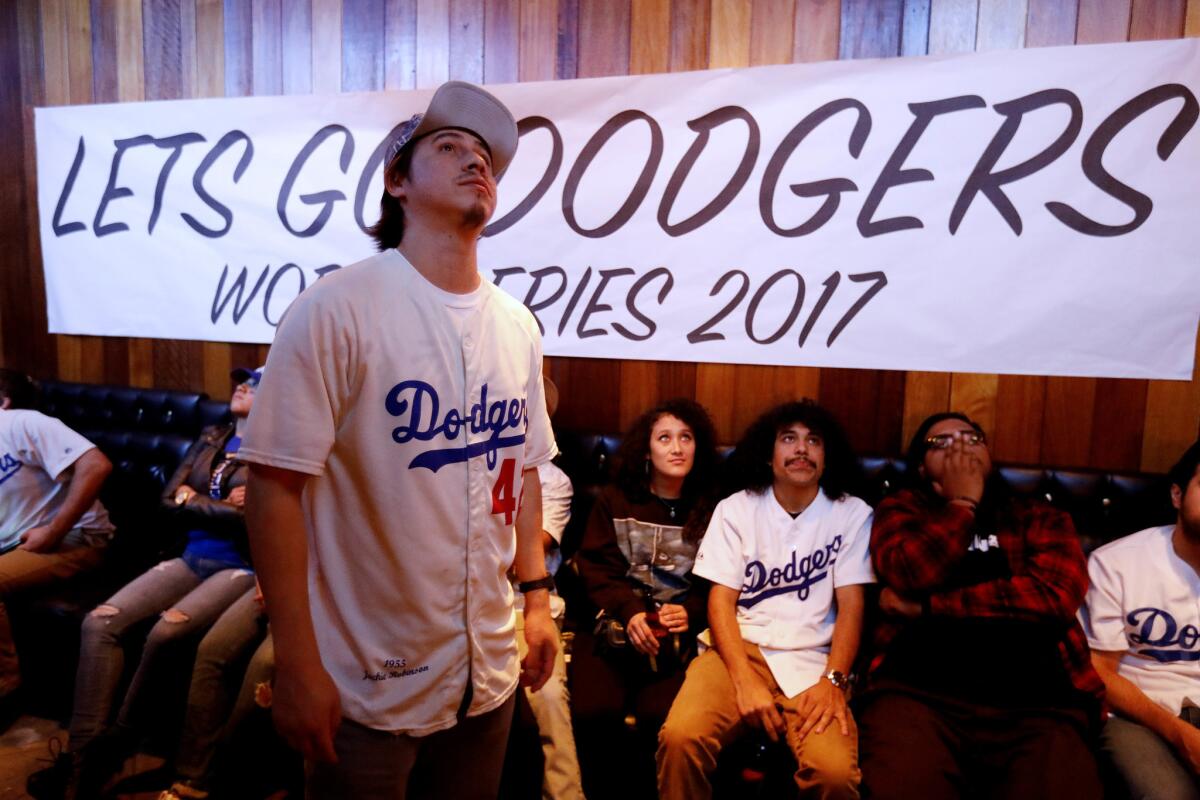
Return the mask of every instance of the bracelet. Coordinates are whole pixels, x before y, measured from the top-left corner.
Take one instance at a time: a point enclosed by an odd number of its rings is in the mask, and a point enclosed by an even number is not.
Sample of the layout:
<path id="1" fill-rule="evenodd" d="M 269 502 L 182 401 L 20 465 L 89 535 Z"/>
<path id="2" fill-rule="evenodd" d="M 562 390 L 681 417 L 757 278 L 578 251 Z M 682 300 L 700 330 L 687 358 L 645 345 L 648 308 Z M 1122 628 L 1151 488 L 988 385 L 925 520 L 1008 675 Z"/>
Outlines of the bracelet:
<path id="1" fill-rule="evenodd" d="M 554 577 L 548 574 L 543 577 L 535 580 L 519 582 L 518 589 L 522 594 L 541 589 L 553 590 L 555 587 Z"/>

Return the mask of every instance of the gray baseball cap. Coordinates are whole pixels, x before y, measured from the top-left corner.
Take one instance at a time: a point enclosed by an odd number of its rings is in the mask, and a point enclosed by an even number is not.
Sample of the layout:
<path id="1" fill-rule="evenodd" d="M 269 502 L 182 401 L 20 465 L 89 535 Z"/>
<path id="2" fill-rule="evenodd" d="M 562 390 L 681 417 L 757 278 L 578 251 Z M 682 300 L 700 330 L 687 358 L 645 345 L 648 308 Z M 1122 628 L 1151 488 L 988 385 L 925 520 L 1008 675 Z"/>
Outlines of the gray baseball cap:
<path id="1" fill-rule="evenodd" d="M 517 150 L 518 138 L 516 122 L 511 112 L 496 97 L 479 87 L 462 81 L 449 81 L 438 87 L 425 113 L 414 115 L 400 127 L 389 146 L 384 163 L 389 166 L 406 145 L 425 135 L 444 128 L 457 128 L 467 130 L 478 136 L 489 149 L 492 160 L 492 171 L 498 181 Z"/>

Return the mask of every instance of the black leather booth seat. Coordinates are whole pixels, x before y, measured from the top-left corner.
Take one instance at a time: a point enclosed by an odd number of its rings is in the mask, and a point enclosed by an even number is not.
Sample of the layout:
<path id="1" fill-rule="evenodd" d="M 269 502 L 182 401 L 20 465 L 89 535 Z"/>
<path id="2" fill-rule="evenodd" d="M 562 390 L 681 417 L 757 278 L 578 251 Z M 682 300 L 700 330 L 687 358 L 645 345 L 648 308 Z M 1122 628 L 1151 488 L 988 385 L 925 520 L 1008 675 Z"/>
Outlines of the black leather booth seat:
<path id="1" fill-rule="evenodd" d="M 1085 551 L 1146 527 L 1174 522 L 1175 517 L 1165 476 L 1086 469 L 1062 469 L 1049 467 L 996 464 L 999 475 L 1018 496 L 1039 498 L 1069 513 L 1072 517 Z M 561 453 L 557 462 L 572 479 L 575 489 L 571 522 L 564 536 L 564 555 L 568 557 L 578 547 L 592 502 L 602 486 L 611 480 L 612 462 L 620 443 L 620 436 L 596 434 L 577 435 L 567 431 L 555 430 Z M 861 484 L 852 492 L 874 506 L 887 494 L 905 485 L 904 462 L 899 457 L 861 456 L 859 460 L 862 473 Z"/>
<path id="2" fill-rule="evenodd" d="M 995 465 L 999 475 L 1017 495 L 1041 499 L 1071 514 L 1085 553 L 1105 543 L 1150 526 L 1171 523 L 1175 519 L 1165 475 L 999 464 Z M 612 465 L 621 437 L 607 434 L 578 435 L 566 430 L 555 430 L 560 452 L 557 463 L 571 477 L 574 487 L 571 518 L 563 537 L 564 566 L 556 576 L 560 593 L 567 602 L 569 619 L 576 625 L 588 626 L 598 610 L 591 604 L 569 559 L 580 545 L 591 508 L 601 488 L 612 479 Z M 861 484 L 852 492 L 874 506 L 888 493 L 906 485 L 904 461 L 898 457 L 860 456 Z"/>

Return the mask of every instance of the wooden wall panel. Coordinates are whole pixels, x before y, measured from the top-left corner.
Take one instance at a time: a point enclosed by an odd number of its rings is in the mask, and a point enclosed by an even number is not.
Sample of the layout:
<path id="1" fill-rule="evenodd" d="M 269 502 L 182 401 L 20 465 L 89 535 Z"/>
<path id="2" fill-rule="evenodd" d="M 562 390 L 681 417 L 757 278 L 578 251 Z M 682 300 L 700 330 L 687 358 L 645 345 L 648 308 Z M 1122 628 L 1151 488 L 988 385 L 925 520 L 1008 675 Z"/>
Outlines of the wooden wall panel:
<path id="1" fill-rule="evenodd" d="M 224 40 L 223 51 L 225 58 L 224 66 L 225 92 L 226 96 L 250 96 L 253 92 L 253 43 L 252 4 L 240 0 L 225 0 L 222 10 L 222 18 L 224 30 Z"/>
<path id="2" fill-rule="evenodd" d="M 902 11 L 900 56 L 915 56 L 927 54 L 928 50 L 930 18 L 930 0 L 905 0 Z"/>
<path id="3" fill-rule="evenodd" d="M 931 0 L 930 14 L 929 47 L 929 54 L 942 54 L 971 52 L 975 49 L 978 19 L 978 0 Z"/>
<path id="4" fill-rule="evenodd" d="M 1026 26 L 1025 43 L 1027 47 L 1068 45 L 1074 43 L 1079 9 L 1079 0 L 1028 0 L 1028 13 Z"/>
<path id="5" fill-rule="evenodd" d="M 341 91 L 340 81 L 342 60 L 341 51 L 342 13 L 342 0 L 312 0 L 312 31 L 311 42 L 313 58 L 312 80 L 314 93 L 336 93 Z M 412 88 L 411 82 L 404 87 Z M 415 75 L 415 64 L 412 73 Z"/>
<path id="6" fill-rule="evenodd" d="M 450 72 L 448 59 L 450 28 L 450 0 L 418 0 L 416 20 L 416 84 L 417 88 L 432 88 L 449 79 Z"/>
<path id="7" fill-rule="evenodd" d="M 287 94 L 307 94 L 312 92 L 313 83 L 312 26 L 312 6 L 309 0 L 282 0 L 281 5 L 282 93 Z"/>
<path id="8" fill-rule="evenodd" d="M 416 75 L 416 0 L 387 0 L 385 16 L 385 79 L 384 88 L 390 90 L 411 89 L 415 87 Z"/>
<path id="9" fill-rule="evenodd" d="M 1170 468 L 1174 461 L 1200 434 L 1200 331 L 1198 329 L 1195 366 L 1191 382 L 1171 381 L 1150 381 L 1147 393 L 1144 432 L 1139 466 L 1142 470 L 1163 472 Z"/>
<path id="10" fill-rule="evenodd" d="M 856 58 L 881 58 L 899 55 L 905 2 L 901 0 L 842 0 L 838 57 L 843 59 Z"/>
<path id="11" fill-rule="evenodd" d="M 749 58 L 752 65 L 788 64 L 795 60 L 795 22 L 797 18 L 794 0 L 755 0 L 752 5 L 751 14 L 751 38 Z M 835 7 L 832 17 L 836 20 L 839 15 Z M 836 34 L 831 37 L 836 43 Z"/>
<path id="12" fill-rule="evenodd" d="M 1084 44 L 1125 41 L 1128 35 L 1132 5 L 1131 0 L 1079 0 L 1076 35 L 1076 44 Z"/>
<path id="13" fill-rule="evenodd" d="M 383 90 L 385 83 L 385 43 L 386 21 L 384 0 L 344 0 L 342 34 L 342 64 L 341 87 L 345 92 Z"/>
<path id="14" fill-rule="evenodd" d="M 450 23 L 449 78 L 482 84 L 484 78 L 483 60 L 484 56 L 484 15 L 483 0 L 450 0 Z"/>
<path id="15" fill-rule="evenodd" d="M 268 348 L 258 345 L 47 335 L 36 216 L 31 111 L 33 105 L 261 94 L 431 88 L 450 76 L 490 83 L 688 70 L 846 58 L 881 57 L 1200 35 L 1200 0 L 40 0 L 0 2 L 0 66 L 21 79 L 0 86 L 0 122 L 15 134 L 0 139 L 0 178 L 15 189 L 0 199 L 0 348 L 4 362 L 46 377 L 195 389 L 225 397 L 231 367 L 261 365 Z M 564 394 L 558 422 L 578 429 L 612 431 L 626 427 L 643 409 L 674 396 L 694 397 L 709 406 L 723 441 L 731 441 L 763 409 L 792 397 L 816 397 L 846 420 L 856 447 L 874 452 L 899 453 L 916 425 L 929 413 L 958 407 L 987 426 L 998 460 L 1162 471 L 1200 432 L 1200 373 L 1189 382 L 1063 378 L 549 358 L 546 367 Z"/>
<path id="16" fill-rule="evenodd" d="M 554 79 L 557 73 L 559 42 L 558 32 L 559 16 L 557 0 L 526 0 L 522 3 L 519 24 L 518 79 L 522 81 L 538 81 Z"/>
<path id="17" fill-rule="evenodd" d="M 709 68 L 740 67 L 750 66 L 751 61 L 751 41 L 750 30 L 753 7 L 752 3 L 729 3 L 722 0 L 712 0 L 710 8 L 711 20 L 709 55 Z"/>
<path id="18" fill-rule="evenodd" d="M 796 0 L 793 30 L 793 61 L 799 63 L 837 59 L 841 34 L 842 4 L 837 0 Z M 785 31 L 781 20 L 780 29 Z"/>
<path id="19" fill-rule="evenodd" d="M 703 69 L 708 66 L 708 45 L 710 34 L 710 7 L 709 0 L 671 0 L 671 38 L 669 71 L 681 71 Z"/>
<path id="20" fill-rule="evenodd" d="M 518 50 L 520 7 L 517 0 L 492 0 L 485 5 L 484 45 L 483 49 L 484 65 L 484 82 L 488 84 L 516 82 L 519 78 Z"/>
<path id="21" fill-rule="evenodd" d="M 1183 35 L 1187 5 L 1186 0 L 1135 0 L 1132 4 L 1129 37 L 1130 41 L 1139 41 L 1177 38 Z"/>

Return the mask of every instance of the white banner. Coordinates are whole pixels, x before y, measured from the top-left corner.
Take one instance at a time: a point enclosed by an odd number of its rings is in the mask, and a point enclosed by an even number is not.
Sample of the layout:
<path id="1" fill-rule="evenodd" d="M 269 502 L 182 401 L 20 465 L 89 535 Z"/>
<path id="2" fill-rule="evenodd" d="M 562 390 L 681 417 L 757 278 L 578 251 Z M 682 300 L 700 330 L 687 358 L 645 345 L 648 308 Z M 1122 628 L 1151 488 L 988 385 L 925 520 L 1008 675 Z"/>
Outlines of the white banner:
<path id="1" fill-rule="evenodd" d="M 1200 304 L 1200 134 L 1196 133 L 1200 41 L 1168 41 L 536 83 L 491 87 L 520 120 L 521 146 L 500 187 L 500 205 L 480 249 L 483 272 L 530 307 L 543 325 L 548 355 L 951 371 L 1190 379 Z M 379 216 L 381 146 L 392 127 L 426 106 L 431 91 L 152 102 L 36 109 L 38 193 L 51 332 L 267 343 L 290 300 L 326 271 L 368 256 L 374 244 L 361 230 Z"/>

